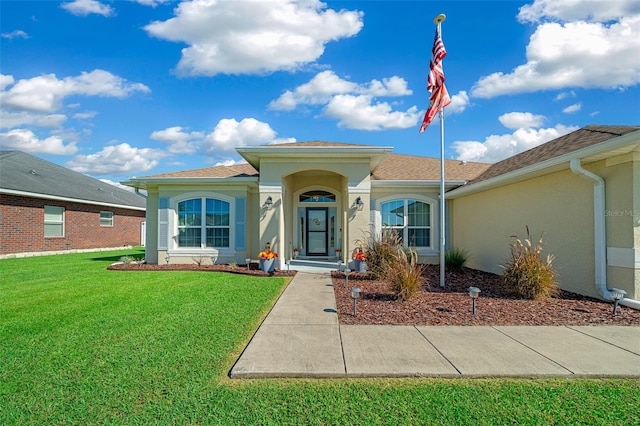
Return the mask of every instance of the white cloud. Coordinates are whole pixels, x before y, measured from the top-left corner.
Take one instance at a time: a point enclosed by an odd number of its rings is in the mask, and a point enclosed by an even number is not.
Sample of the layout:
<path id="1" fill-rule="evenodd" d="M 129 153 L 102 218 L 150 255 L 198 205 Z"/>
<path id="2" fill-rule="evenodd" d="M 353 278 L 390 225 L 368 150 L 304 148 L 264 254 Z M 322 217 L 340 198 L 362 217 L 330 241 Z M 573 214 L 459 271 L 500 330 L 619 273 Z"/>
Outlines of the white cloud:
<path id="1" fill-rule="evenodd" d="M 574 113 L 580 111 L 582 107 L 582 103 L 578 102 L 578 103 L 573 104 L 565 108 L 564 108 L 562 112 L 568 114 Z"/>
<path id="2" fill-rule="evenodd" d="M 39 139 L 30 129 L 14 129 L 4 133 L 0 133 L 0 146 L 4 149 L 14 149 L 30 153 L 42 154 L 69 155 L 77 153 L 77 148 L 75 142 L 71 142 L 65 145 L 62 137 L 58 136 L 51 136 L 45 139 Z"/>
<path id="3" fill-rule="evenodd" d="M 524 9 L 519 16 L 522 21 L 536 21 L 545 17 L 563 19 L 590 19 L 567 22 L 548 22 L 540 24 L 530 39 L 526 51 L 527 63 L 518 66 L 509 73 L 497 72 L 480 78 L 473 87 L 471 94 L 476 97 L 489 98 L 501 95 L 576 87 L 593 88 L 613 88 L 633 86 L 640 83 L 640 63 L 637 59 L 640 46 L 640 3 L 624 1 L 617 2 L 578 2 L 571 0 L 566 8 L 564 2 L 534 2 L 535 9 Z M 615 18 L 616 22 L 608 22 Z"/>
<path id="4" fill-rule="evenodd" d="M 60 127 L 67 118 L 67 116 L 63 114 L 40 114 L 22 111 L 13 113 L 11 112 L 0 110 L 0 128 L 8 128 L 6 129 L 27 125 L 34 124 L 40 127 L 44 127 L 55 128 Z"/>
<path id="5" fill-rule="evenodd" d="M 543 18 L 554 18 L 566 21 L 577 20 L 596 21 L 603 22 L 613 20 L 640 13 L 640 4 L 635 0 L 595 1 L 573 0 L 536 0 L 531 4 L 525 5 L 519 10 L 518 19 L 521 22 L 532 22 L 537 23 Z"/>
<path id="6" fill-rule="evenodd" d="M 79 155 L 64 165 L 68 168 L 81 173 L 85 173 L 93 175 L 116 175 L 128 173 L 143 172 L 150 170 L 158 164 L 158 160 L 166 155 L 163 151 L 146 148 L 135 148 L 126 143 L 122 143 L 117 145 L 107 146 L 97 153 L 88 155 Z"/>
<path id="7" fill-rule="evenodd" d="M 154 21 L 144 28 L 152 36 L 176 42 L 187 43 L 187 47 L 182 50 L 182 56 L 177 66 L 178 73 L 184 75 L 248 74 L 297 69 L 316 60 L 323 54 L 326 43 L 357 34 L 363 26 L 363 13 L 354 11 L 328 9 L 325 4 L 317 0 L 294 1 L 288 0 L 233 1 L 196 0 L 181 2 L 175 9 L 175 16 L 165 21 Z"/>
<path id="8" fill-rule="evenodd" d="M 95 111 L 85 111 L 85 112 L 73 114 L 73 118 L 78 119 L 89 119 L 95 117 L 98 113 Z"/>
<path id="9" fill-rule="evenodd" d="M 234 119 L 221 119 L 211 133 L 206 136 L 204 146 L 207 152 L 211 154 L 229 153 L 234 152 L 234 148 L 244 146 L 249 146 L 270 143 L 274 141 L 276 137 L 276 133 L 267 123 L 261 122 L 253 118 L 244 118 L 239 122 Z"/>
<path id="10" fill-rule="evenodd" d="M 4 90 L 6 86 L 13 85 L 15 81 L 14 77 L 10 75 L 0 74 L 0 90 Z"/>
<path id="11" fill-rule="evenodd" d="M 457 141 L 452 144 L 453 149 L 456 151 L 458 160 L 467 161 L 474 161 L 494 163 L 532 148 L 576 130 L 579 128 L 572 126 L 556 125 L 555 127 L 543 129 L 523 128 L 517 129 L 512 134 L 495 135 L 491 135 L 485 138 L 484 142 L 474 141 Z"/>
<path id="12" fill-rule="evenodd" d="M 173 0 L 132 0 L 142 5 L 154 7 L 161 4 L 165 4 Z"/>
<path id="13" fill-rule="evenodd" d="M 158 131 L 154 131 L 150 136 L 151 139 L 157 140 L 169 144 L 168 151 L 173 154 L 190 154 L 195 153 L 198 147 L 198 144 L 204 136 L 204 133 L 200 132 L 185 132 L 181 126 L 174 126 Z"/>
<path id="14" fill-rule="evenodd" d="M 14 30 L 14 31 L 6 33 L 1 33 L 0 36 L 7 39 L 20 38 L 28 39 L 29 37 L 27 33 L 21 30 Z"/>
<path id="15" fill-rule="evenodd" d="M 100 181 L 113 186 L 126 190 L 130 192 L 135 192 L 135 190 L 134 188 L 129 186 L 123 185 L 121 183 L 106 179 L 102 178 L 104 179 L 99 179 Z"/>
<path id="16" fill-rule="evenodd" d="M 74 15 L 81 16 L 87 16 L 91 14 L 98 14 L 106 17 L 114 15 L 115 11 L 111 7 L 96 0 L 72 0 L 74 1 L 62 3 L 61 7 Z"/>
<path id="17" fill-rule="evenodd" d="M 347 94 L 345 95 L 337 95 L 332 98 L 323 110 L 323 115 L 340 120 L 338 126 L 352 129 L 365 130 L 374 130 L 397 129 L 408 128 L 416 125 L 420 117 L 417 107 L 413 106 L 406 111 L 392 111 L 392 107 L 386 102 L 378 102 L 374 104 L 372 96 L 368 95 L 362 95 L 356 96 Z"/>
<path id="18" fill-rule="evenodd" d="M 63 98 L 73 95 L 98 96 L 124 98 L 135 92 L 151 92 L 148 87 L 140 83 L 133 83 L 103 70 L 96 69 L 90 72 L 82 72 L 79 76 L 67 77 L 61 80 L 53 74 L 49 74 L 17 81 L 8 91 L 3 90 L 0 94 L 0 100 L 4 106 L 17 109 L 44 112 L 52 112 L 60 108 Z M 4 87 L 11 85 L 14 80 L 12 76 L 3 76 L 1 83 Z"/>
<path id="19" fill-rule="evenodd" d="M 445 114 L 452 113 L 462 113 L 466 108 L 470 104 L 469 97 L 466 91 L 460 91 L 458 94 L 451 96 L 451 102 L 445 109 Z"/>
<path id="20" fill-rule="evenodd" d="M 576 97 L 576 95 L 575 91 L 570 91 L 568 92 L 562 92 L 557 95 L 554 99 L 554 101 L 557 101 L 562 100 L 569 97 Z"/>
<path id="21" fill-rule="evenodd" d="M 269 104 L 269 108 L 275 110 L 294 110 L 299 104 L 316 105 L 327 104 L 334 96 L 341 94 L 355 94 L 379 96 L 403 96 L 412 94 L 412 91 L 407 88 L 407 83 L 403 78 L 396 76 L 385 78 L 381 81 L 374 79 L 367 84 L 358 84 L 343 79 L 339 77 L 331 70 L 327 70 L 319 73 L 308 82 L 299 86 L 292 91 L 288 90 L 282 94 L 279 98 L 273 101 Z"/>
<path id="22" fill-rule="evenodd" d="M 507 128 L 512 129 L 526 128 L 535 127 L 539 127 L 544 121 L 545 117 L 541 115 L 535 115 L 531 113 L 525 112 L 526 113 L 518 112 L 510 112 L 502 115 L 498 118 L 501 124 Z"/>

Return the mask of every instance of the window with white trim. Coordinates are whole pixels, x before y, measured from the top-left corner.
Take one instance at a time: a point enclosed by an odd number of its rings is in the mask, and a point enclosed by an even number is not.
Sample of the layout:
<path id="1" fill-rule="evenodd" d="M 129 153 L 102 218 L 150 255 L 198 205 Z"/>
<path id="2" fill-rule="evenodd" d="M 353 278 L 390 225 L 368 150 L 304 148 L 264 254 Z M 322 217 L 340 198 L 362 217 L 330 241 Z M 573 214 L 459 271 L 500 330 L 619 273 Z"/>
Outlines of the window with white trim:
<path id="1" fill-rule="evenodd" d="M 44 237 L 64 237 L 64 214 L 65 210 L 64 207 L 54 206 L 50 206 L 44 205 Z"/>
<path id="2" fill-rule="evenodd" d="M 103 227 L 113 227 L 114 223 L 113 212 L 105 211 L 101 211 L 100 214 L 100 226 Z"/>
<path id="3" fill-rule="evenodd" d="M 396 231 L 406 245 L 410 247 L 431 247 L 431 204 L 416 200 L 408 199 L 402 199 L 381 203 L 381 223 L 384 230 L 392 229 Z"/>
<path id="4" fill-rule="evenodd" d="M 208 247 L 223 248 L 228 248 L 230 245 L 230 204 L 223 200 L 208 198 L 197 198 L 178 202 L 178 247 L 195 247 L 204 248 Z"/>

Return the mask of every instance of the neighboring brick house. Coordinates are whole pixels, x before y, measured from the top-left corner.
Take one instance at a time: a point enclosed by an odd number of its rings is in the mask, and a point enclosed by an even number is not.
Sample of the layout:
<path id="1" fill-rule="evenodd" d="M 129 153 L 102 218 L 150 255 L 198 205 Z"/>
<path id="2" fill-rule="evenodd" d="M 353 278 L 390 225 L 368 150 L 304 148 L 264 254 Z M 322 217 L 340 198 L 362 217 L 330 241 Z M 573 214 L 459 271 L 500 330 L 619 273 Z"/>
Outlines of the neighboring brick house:
<path id="1" fill-rule="evenodd" d="M 0 256 L 12 254 L 123 247 L 141 244 L 146 204 L 144 197 L 19 151 L 0 151 Z"/>

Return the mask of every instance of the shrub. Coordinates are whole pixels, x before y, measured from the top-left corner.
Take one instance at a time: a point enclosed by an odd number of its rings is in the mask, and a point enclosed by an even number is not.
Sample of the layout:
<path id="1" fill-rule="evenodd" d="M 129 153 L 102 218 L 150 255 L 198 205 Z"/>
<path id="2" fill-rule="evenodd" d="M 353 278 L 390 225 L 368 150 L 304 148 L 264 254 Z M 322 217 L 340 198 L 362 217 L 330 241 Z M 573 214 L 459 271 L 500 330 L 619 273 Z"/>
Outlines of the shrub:
<path id="1" fill-rule="evenodd" d="M 390 289 L 398 299 L 405 301 L 409 300 L 415 293 L 421 289 L 425 280 L 423 276 L 424 266 L 417 262 L 418 257 L 415 250 L 410 250 L 408 256 L 402 247 L 398 247 L 395 252 L 393 260 L 386 264 L 384 279 L 389 282 Z"/>
<path id="2" fill-rule="evenodd" d="M 402 241 L 396 231 L 392 230 L 386 230 L 382 233 L 377 235 L 370 235 L 363 240 L 358 241 L 358 246 L 363 247 L 367 262 L 367 267 L 368 271 L 374 278 L 378 279 L 383 277 L 387 268 L 387 264 L 395 260 L 397 248 L 402 247 Z"/>
<path id="3" fill-rule="evenodd" d="M 445 252 L 445 266 L 446 270 L 457 271 L 463 270 L 468 259 L 467 251 L 460 249 L 450 249 Z"/>
<path id="4" fill-rule="evenodd" d="M 526 226 L 527 238 L 523 241 L 517 236 L 511 236 L 514 240 L 510 245 L 511 258 L 506 265 L 501 265 L 504 271 L 503 278 L 506 285 L 519 297 L 529 299 L 536 299 L 550 297 L 558 293 L 558 287 L 555 277 L 556 273 L 552 264 L 554 257 L 548 254 L 545 259 L 542 256 L 543 247 L 542 243 L 543 239 L 542 234 L 534 247 L 532 242 L 528 226 Z"/>

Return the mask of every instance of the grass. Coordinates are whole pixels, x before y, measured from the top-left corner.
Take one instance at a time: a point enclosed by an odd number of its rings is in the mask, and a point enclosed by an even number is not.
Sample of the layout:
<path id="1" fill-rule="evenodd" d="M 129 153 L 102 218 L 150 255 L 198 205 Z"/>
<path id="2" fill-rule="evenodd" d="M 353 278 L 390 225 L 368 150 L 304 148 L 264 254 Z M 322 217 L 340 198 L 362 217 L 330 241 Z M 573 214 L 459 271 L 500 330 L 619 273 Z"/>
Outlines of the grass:
<path id="1" fill-rule="evenodd" d="M 161 272 L 127 272 L 106 270 L 107 265 L 125 255 L 140 257 L 140 251 L 65 255 L 0 261 L 0 425 L 54 424 L 306 424 L 311 425 L 344 424 L 402 425 L 409 424 L 639 424 L 640 384 L 632 379 L 552 379 L 530 380 L 465 379 L 337 380 L 230 380 L 225 375 L 286 283 L 284 278 L 251 277 L 227 274 L 191 271 Z"/>

